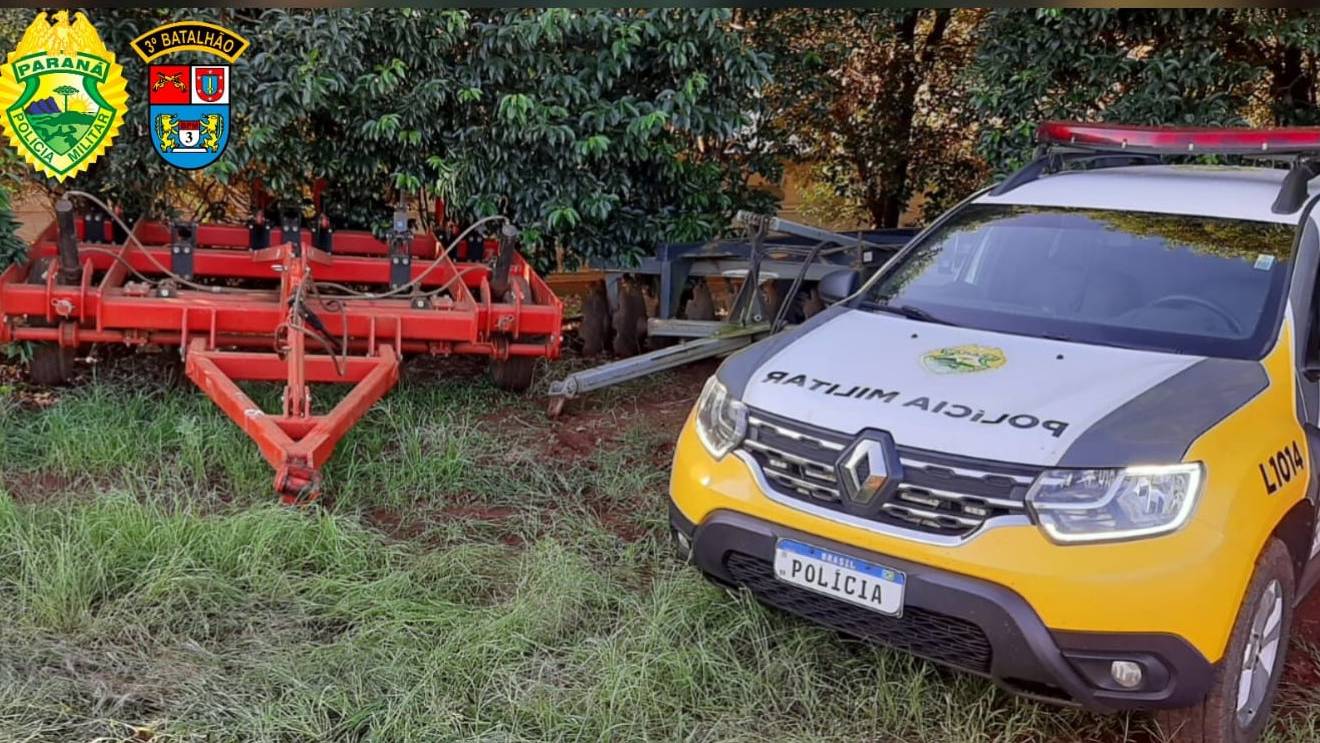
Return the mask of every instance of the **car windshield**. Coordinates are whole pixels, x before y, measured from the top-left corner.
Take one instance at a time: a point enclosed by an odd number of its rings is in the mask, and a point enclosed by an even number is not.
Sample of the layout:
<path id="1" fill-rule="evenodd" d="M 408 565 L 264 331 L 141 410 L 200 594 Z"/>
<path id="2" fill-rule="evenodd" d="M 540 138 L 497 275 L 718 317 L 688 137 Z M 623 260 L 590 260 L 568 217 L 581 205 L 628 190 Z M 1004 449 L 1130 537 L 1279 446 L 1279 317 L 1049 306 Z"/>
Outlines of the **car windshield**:
<path id="1" fill-rule="evenodd" d="M 1290 225 L 1196 216 L 1011 205 L 976 205 L 965 206 L 910 250 L 865 293 L 862 306 L 875 311 L 897 312 L 916 319 L 1017 334 L 1180 353 L 1237 358 L 1261 358 L 1272 340 L 1289 273 L 1293 232 Z"/>

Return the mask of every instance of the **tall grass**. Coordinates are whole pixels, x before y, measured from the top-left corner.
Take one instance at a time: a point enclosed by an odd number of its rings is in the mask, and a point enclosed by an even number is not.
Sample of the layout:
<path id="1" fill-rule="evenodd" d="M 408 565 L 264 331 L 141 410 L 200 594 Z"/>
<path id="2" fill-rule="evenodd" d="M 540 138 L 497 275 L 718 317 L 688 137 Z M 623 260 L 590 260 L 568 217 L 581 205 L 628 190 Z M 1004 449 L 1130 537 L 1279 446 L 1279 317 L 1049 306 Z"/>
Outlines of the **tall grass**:
<path id="1" fill-rule="evenodd" d="M 39 730 L 49 739 L 88 739 L 126 725 L 151 726 L 162 734 L 262 740 L 635 739 L 875 738 L 938 740 L 1042 739 L 1070 717 L 1004 698 L 977 680 L 944 676 L 921 662 L 850 644 L 710 587 L 690 572 L 646 548 L 625 561 L 601 561 L 593 551 L 549 537 L 518 548 L 471 541 L 436 550 L 391 543 L 347 517 L 262 506 L 207 516 L 112 493 L 82 504 L 22 505 L 0 494 L 0 608 L 11 621 L 0 634 L 0 736 Z"/>
<path id="2" fill-rule="evenodd" d="M 664 466 L 655 451 L 674 434 L 641 417 L 620 417 L 616 439 L 583 459 L 554 461 L 537 452 L 545 431 L 536 401 L 502 401 L 467 382 L 404 386 L 378 406 L 345 442 L 330 472 L 336 498 L 331 507 L 297 511 L 272 505 L 266 469 L 242 435 L 194 393 L 105 382 L 74 391 L 44 413 L 0 406 L 0 741 L 140 740 L 397 741 L 683 740 L 992 741 L 1123 740 L 1146 723 L 1142 717 L 1100 717 L 1018 701 L 983 681 L 855 642 L 760 607 L 748 597 L 714 588 L 668 554 L 664 530 Z M 397 520 L 378 530 L 382 509 Z"/>

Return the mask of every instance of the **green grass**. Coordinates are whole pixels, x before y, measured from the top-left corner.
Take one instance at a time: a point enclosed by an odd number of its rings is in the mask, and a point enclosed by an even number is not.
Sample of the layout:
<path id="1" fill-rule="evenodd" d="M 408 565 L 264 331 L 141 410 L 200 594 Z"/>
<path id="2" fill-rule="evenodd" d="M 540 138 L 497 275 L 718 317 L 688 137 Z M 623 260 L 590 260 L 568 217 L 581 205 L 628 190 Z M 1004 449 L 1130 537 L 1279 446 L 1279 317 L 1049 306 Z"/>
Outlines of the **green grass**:
<path id="1" fill-rule="evenodd" d="M 1041 706 L 1011 697 L 980 680 L 852 641 L 762 608 L 746 597 L 714 588 L 671 557 L 665 536 L 665 448 L 675 431 L 628 403 L 639 387 L 609 399 L 617 410 L 596 429 L 612 436 L 607 446 L 553 461 L 544 455 L 551 434 L 536 399 L 504 399 L 474 379 L 438 379 L 412 374 L 345 439 L 327 476 L 334 503 L 302 511 L 275 506 L 266 467 L 243 436 L 190 388 L 104 379 L 72 391 L 44 412 L 0 403 L 0 741 L 133 740 L 487 740 L 819 740 L 970 741 L 1141 740 L 1142 716 L 1105 717 Z M 1292 695 L 1293 740 L 1320 735 L 1310 692 Z"/>

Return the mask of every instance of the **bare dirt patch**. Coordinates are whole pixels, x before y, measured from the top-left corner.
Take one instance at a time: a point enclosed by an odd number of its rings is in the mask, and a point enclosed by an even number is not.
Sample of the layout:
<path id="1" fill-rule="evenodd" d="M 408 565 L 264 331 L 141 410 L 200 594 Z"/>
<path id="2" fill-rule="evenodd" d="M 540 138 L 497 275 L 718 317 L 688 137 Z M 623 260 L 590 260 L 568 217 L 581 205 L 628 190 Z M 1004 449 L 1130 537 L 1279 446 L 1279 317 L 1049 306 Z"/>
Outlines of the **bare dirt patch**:
<path id="1" fill-rule="evenodd" d="M 66 384 L 58 386 L 44 386 L 31 383 L 26 362 L 16 357 L 6 358 L 0 355 L 0 403 L 6 398 L 24 409 L 41 410 L 55 405 L 69 390 L 97 381 L 123 381 L 154 384 L 165 383 L 174 386 L 191 387 L 191 383 L 186 377 L 177 349 L 162 349 L 154 346 L 146 351 L 115 345 L 106 345 L 80 351 L 70 378 Z"/>
<path id="2" fill-rule="evenodd" d="M 718 363 L 712 361 L 690 365 L 633 385 L 626 396 L 610 390 L 570 402 L 558 418 L 543 417 L 537 427 L 549 434 L 538 439 L 540 453 L 546 456 L 577 458 L 589 457 L 602 447 L 608 447 L 639 426 L 664 434 L 668 441 L 654 452 L 658 458 L 651 463 L 666 464 L 673 450 L 673 443 L 703 383 L 715 369 Z"/>
<path id="3" fill-rule="evenodd" d="M 5 476 L 3 484 L 9 493 L 17 502 L 27 504 L 38 504 L 58 500 L 61 494 L 70 492 L 76 484 L 75 480 L 59 473 L 44 472 L 10 474 Z"/>
<path id="4" fill-rule="evenodd" d="M 1294 611 L 1292 647 L 1287 659 L 1283 681 L 1284 685 L 1282 693 L 1286 695 L 1290 686 L 1301 688 L 1315 688 L 1320 685 L 1320 666 L 1312 654 L 1305 652 L 1305 646 L 1320 648 L 1320 592 L 1313 592 Z"/>

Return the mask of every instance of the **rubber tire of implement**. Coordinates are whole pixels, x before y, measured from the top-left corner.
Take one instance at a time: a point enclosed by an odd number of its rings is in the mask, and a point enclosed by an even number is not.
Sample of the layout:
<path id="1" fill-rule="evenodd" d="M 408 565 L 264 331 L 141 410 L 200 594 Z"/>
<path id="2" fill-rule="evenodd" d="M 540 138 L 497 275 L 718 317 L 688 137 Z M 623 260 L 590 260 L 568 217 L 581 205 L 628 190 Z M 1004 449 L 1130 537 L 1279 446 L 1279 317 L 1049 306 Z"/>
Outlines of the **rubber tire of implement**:
<path id="1" fill-rule="evenodd" d="M 511 392 L 524 392 L 532 386 L 539 357 L 527 356 L 512 356 L 502 361 L 492 361 L 490 365 L 491 378 L 496 387 Z"/>
<path id="2" fill-rule="evenodd" d="M 661 286 L 660 276 L 652 276 L 646 281 L 645 290 L 647 317 L 659 317 Z M 646 337 L 646 344 L 649 350 L 656 350 L 669 347 L 676 344 L 680 339 L 672 336 L 650 335 L 648 326 L 648 333 Z M 683 306 L 683 296 L 680 297 L 679 307 Z"/>
<path id="3" fill-rule="evenodd" d="M 826 305 L 816 288 L 811 288 L 802 301 L 802 308 L 804 319 L 812 317 L 825 309 Z"/>
<path id="4" fill-rule="evenodd" d="M 74 367 L 76 353 L 74 349 L 61 347 L 53 343 L 36 343 L 29 367 L 29 377 L 33 384 L 47 387 L 64 385 L 70 380 Z M 52 258 L 39 258 L 33 262 L 29 274 L 24 283 L 31 285 L 45 285 L 47 281 L 46 273 L 53 267 Z M 42 320 L 31 323 L 40 327 L 50 327 L 49 323 Z"/>
<path id="5" fill-rule="evenodd" d="M 607 297 L 603 282 L 596 282 L 585 296 L 583 303 L 583 317 L 579 332 L 583 345 L 583 355 L 588 356 L 598 356 L 604 352 L 608 341 L 610 328 L 610 314 Z"/>
<path id="6" fill-rule="evenodd" d="M 529 356 L 510 356 L 503 360 L 492 360 L 489 367 L 491 378 L 496 387 L 510 392 L 524 392 L 532 386 L 539 357 Z M 515 287 L 522 289 L 522 296 L 529 298 L 523 302 L 530 305 L 532 296 L 528 283 L 520 276 L 509 276 L 510 286 L 503 299 L 507 302 L 513 303 Z"/>
<path id="7" fill-rule="evenodd" d="M 789 301 L 790 305 L 784 317 L 784 324 L 788 326 L 797 325 L 824 309 L 824 305 L 815 289 L 808 286 L 801 286 L 796 294 L 790 299 L 785 298 L 792 285 L 792 280 L 775 280 L 766 283 L 762 290 L 763 299 L 767 314 L 765 318 L 766 323 L 774 321 L 783 307 L 783 301 Z"/>
<path id="8" fill-rule="evenodd" d="M 39 343 L 36 347 L 30 363 L 29 373 L 32 383 L 41 386 L 59 386 L 68 382 L 72 374 L 76 355 L 74 349 L 62 347 L 52 343 Z"/>
<path id="9" fill-rule="evenodd" d="M 712 321 L 716 319 L 716 312 L 710 287 L 705 280 L 698 280 L 693 287 L 691 296 L 685 305 L 683 312 L 685 319 L 697 321 Z"/>
<path id="10" fill-rule="evenodd" d="M 1270 719 L 1270 710 L 1276 697 L 1289 643 L 1295 590 L 1293 565 L 1287 548 L 1277 539 L 1271 539 L 1258 560 L 1223 656 L 1206 699 L 1196 707 L 1158 712 L 1156 718 L 1162 733 L 1177 743 L 1249 743 L 1259 738 Z M 1277 580 L 1282 588 L 1283 600 L 1279 645 L 1270 684 L 1261 707 L 1248 727 L 1242 728 L 1236 720 L 1237 687 L 1253 618 L 1266 587 L 1273 580 Z"/>
<path id="11" fill-rule="evenodd" d="M 642 352 L 642 345 L 645 339 L 646 313 L 645 299 L 639 286 L 630 280 L 619 282 L 619 307 L 614 311 L 613 322 L 615 333 L 613 347 L 616 356 L 622 358 L 634 356 Z"/>

